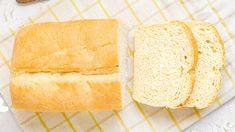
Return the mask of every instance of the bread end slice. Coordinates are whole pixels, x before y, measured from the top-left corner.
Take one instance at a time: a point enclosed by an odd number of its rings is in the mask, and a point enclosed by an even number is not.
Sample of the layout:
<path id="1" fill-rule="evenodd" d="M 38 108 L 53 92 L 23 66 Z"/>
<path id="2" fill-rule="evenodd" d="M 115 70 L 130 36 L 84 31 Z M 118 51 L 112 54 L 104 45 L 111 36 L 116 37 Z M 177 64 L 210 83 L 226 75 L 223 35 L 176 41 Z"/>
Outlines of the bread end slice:
<path id="1" fill-rule="evenodd" d="M 171 22 L 145 26 L 139 26 L 136 31 L 135 38 L 134 70 L 134 86 L 133 97 L 136 101 L 153 106 L 159 107 L 163 107 L 176 108 L 184 105 L 186 101 L 189 97 L 191 93 L 194 83 L 194 68 L 197 62 L 197 46 L 191 31 L 185 23 L 178 21 L 173 21 Z"/>

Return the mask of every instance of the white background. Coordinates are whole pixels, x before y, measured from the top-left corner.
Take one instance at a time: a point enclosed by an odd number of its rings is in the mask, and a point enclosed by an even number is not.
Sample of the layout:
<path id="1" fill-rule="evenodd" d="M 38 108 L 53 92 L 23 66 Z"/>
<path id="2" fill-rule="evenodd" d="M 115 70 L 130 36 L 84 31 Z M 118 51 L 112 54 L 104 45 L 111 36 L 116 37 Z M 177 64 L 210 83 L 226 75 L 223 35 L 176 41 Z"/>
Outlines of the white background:
<path id="1" fill-rule="evenodd" d="M 46 0 L 38 2 L 32 2 L 34 3 L 24 5 L 15 3 L 15 0 L 0 0 L 0 38 L 2 38 L 2 34 L 3 35 L 9 32 L 8 30 L 8 26 L 13 27 L 17 26 L 29 16 L 31 16 L 35 14 L 41 10 L 44 9 L 45 5 L 51 2 L 53 2 L 53 0 Z M 186 130 L 188 131 L 199 132 L 204 131 L 211 132 L 215 132 L 220 131 L 218 132 L 223 132 L 235 131 L 235 98 L 234 98 L 219 109 L 212 113 L 207 116 Z"/>

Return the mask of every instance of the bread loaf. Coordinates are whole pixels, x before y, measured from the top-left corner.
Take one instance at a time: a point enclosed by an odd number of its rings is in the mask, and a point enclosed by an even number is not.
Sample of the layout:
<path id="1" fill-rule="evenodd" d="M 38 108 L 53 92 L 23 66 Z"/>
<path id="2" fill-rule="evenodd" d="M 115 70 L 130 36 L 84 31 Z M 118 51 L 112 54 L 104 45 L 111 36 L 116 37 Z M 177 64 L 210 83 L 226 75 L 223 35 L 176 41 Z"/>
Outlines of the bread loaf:
<path id="1" fill-rule="evenodd" d="M 83 111 L 106 110 L 117 110 L 121 109 L 121 98 L 120 79 L 118 57 L 118 21 L 114 19 L 102 19 L 98 20 L 84 20 L 64 22 L 55 22 L 41 23 L 25 26 L 19 31 L 16 37 L 11 65 L 12 69 L 11 68 L 10 92 L 11 94 L 13 107 L 25 110 L 41 112 L 56 112 Z"/>

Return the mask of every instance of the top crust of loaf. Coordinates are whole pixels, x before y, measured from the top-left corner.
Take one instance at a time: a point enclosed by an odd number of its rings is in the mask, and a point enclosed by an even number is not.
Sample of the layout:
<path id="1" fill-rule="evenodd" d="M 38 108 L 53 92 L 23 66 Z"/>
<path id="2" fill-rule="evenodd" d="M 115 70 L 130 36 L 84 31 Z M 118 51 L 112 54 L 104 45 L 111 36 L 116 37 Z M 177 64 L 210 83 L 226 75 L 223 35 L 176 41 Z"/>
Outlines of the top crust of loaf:
<path id="1" fill-rule="evenodd" d="M 176 108 L 182 106 L 186 102 L 190 95 L 194 84 L 194 69 L 197 62 L 197 46 L 194 38 L 191 31 L 187 25 L 182 22 L 178 21 L 173 21 L 173 22 L 144 26 L 139 26 L 136 31 L 135 43 L 134 66 L 134 87 L 133 98 L 139 102 L 153 106 L 162 107 Z"/>
<path id="2" fill-rule="evenodd" d="M 212 104 L 215 100 L 217 96 L 222 83 L 222 79 L 220 71 L 224 63 L 225 59 L 225 52 L 224 45 L 220 36 L 217 30 L 214 25 L 206 22 L 195 22 L 191 23 L 187 23 L 191 29 L 197 42 L 199 54 L 199 58 L 195 71 L 195 83 L 192 94 L 191 93 L 190 97 L 184 106 L 187 107 L 195 107 L 199 109 L 205 108 Z"/>
<path id="3" fill-rule="evenodd" d="M 118 66 L 118 49 L 117 44 L 118 30 L 117 32 L 118 25 L 118 21 L 114 19 L 102 19 L 98 20 L 84 20 L 64 22 L 60 23 L 56 22 L 40 23 L 26 26 L 20 29 L 17 35 L 15 42 L 13 55 L 12 60 L 12 71 L 17 72 L 79 72 L 100 71 L 105 71 L 106 68 L 110 69 L 114 68 Z"/>

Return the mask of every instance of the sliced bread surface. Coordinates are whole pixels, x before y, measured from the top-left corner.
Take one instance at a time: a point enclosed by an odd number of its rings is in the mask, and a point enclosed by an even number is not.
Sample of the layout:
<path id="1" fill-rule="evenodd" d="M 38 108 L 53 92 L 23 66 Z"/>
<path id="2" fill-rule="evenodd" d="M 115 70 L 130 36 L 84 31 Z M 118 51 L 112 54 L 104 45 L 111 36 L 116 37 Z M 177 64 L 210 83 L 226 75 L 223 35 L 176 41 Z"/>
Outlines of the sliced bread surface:
<path id="1" fill-rule="evenodd" d="M 201 109 L 207 107 L 214 102 L 217 96 L 219 90 L 221 86 L 222 76 L 221 78 L 220 68 L 221 70 L 223 63 L 224 65 L 225 53 L 223 43 L 221 38 L 216 29 L 212 24 L 204 22 L 194 22 L 192 23 L 188 23 L 189 28 L 190 27 L 197 42 L 198 48 L 198 62 L 195 69 L 195 82 L 194 86 L 193 91 L 188 101 L 186 102 L 185 107 L 195 107 Z"/>
<path id="2" fill-rule="evenodd" d="M 136 101 L 153 106 L 175 108 L 180 106 L 184 104 L 189 97 L 191 93 L 194 83 L 194 68 L 196 64 L 197 60 L 197 46 L 190 29 L 187 25 L 182 22 L 176 21 L 171 22 L 163 23 L 152 25 L 140 26 L 136 29 L 135 36 L 135 43 L 134 66 L 134 78 L 133 97 Z"/>

